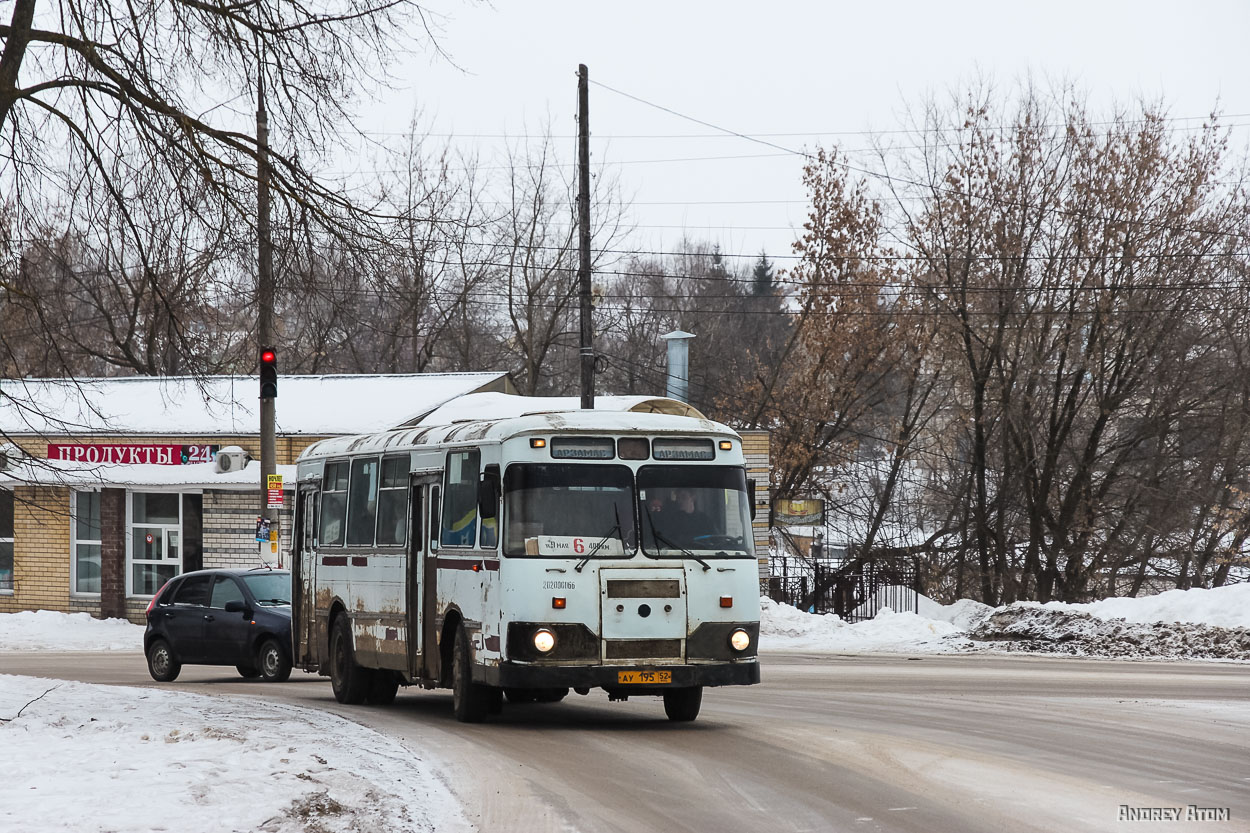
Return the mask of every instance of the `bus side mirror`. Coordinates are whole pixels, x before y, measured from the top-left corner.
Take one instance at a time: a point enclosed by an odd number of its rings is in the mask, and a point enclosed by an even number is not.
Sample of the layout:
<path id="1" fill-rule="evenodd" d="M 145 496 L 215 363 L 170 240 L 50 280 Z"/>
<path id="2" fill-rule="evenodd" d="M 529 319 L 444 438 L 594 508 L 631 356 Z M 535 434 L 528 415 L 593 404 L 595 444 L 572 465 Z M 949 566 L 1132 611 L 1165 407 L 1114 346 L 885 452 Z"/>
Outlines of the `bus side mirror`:
<path id="1" fill-rule="evenodd" d="M 747 480 L 748 494 L 748 498 L 750 509 L 750 517 L 753 522 L 756 518 L 757 511 L 756 506 L 756 481 L 752 479 Z"/>
<path id="2" fill-rule="evenodd" d="M 492 519 L 497 516 L 501 490 L 499 476 L 496 471 L 486 471 L 482 475 L 478 485 L 478 511 L 481 518 L 486 519 Z"/>

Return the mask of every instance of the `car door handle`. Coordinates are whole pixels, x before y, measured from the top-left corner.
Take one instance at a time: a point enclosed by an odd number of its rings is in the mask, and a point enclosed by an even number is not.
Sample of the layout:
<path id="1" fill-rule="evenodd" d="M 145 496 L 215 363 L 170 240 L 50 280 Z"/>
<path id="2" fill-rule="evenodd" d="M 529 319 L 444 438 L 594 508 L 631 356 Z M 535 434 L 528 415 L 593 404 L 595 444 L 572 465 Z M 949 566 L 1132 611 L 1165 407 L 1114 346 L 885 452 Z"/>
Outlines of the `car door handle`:
<path id="1" fill-rule="evenodd" d="M 211 622 L 215 620 L 215 617 L 211 615 L 204 615 L 203 619 L 206 621 Z"/>

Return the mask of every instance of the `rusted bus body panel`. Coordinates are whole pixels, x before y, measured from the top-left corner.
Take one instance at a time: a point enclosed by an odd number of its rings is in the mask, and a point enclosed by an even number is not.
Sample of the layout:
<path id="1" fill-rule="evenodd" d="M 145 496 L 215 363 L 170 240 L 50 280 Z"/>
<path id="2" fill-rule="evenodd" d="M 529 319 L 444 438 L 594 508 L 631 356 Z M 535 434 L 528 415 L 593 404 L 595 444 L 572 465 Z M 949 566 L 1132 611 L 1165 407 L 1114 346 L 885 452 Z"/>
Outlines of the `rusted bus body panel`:
<path id="1" fill-rule="evenodd" d="M 459 620 L 466 630 L 475 664 L 497 665 L 500 659 L 499 613 L 496 601 L 491 611 L 492 600 L 499 598 L 500 557 L 494 552 L 463 548 L 443 548 L 436 557 L 437 573 L 436 585 L 438 618 L 437 627 L 441 645 L 443 639 L 454 640 L 454 628 L 445 627 L 449 614 Z"/>

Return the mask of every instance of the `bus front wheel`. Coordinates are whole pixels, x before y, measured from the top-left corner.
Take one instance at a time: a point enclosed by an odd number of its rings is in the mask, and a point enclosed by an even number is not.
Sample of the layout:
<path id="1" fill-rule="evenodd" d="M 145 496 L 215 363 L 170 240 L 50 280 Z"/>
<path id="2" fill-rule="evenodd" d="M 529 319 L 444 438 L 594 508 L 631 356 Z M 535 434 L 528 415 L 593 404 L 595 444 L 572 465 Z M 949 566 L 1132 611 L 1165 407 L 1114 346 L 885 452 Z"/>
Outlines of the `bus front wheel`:
<path id="1" fill-rule="evenodd" d="M 700 710 L 703 690 L 701 685 L 689 688 L 673 689 L 664 693 L 663 697 L 665 713 L 670 721 L 679 722 L 688 722 L 696 719 Z"/>
<path id="2" fill-rule="evenodd" d="M 491 708 L 491 692 L 488 686 L 472 682 L 471 669 L 471 660 L 467 634 L 462 625 L 457 631 L 454 645 L 453 666 L 453 708 L 455 716 L 459 721 L 473 723 L 482 721 Z"/>

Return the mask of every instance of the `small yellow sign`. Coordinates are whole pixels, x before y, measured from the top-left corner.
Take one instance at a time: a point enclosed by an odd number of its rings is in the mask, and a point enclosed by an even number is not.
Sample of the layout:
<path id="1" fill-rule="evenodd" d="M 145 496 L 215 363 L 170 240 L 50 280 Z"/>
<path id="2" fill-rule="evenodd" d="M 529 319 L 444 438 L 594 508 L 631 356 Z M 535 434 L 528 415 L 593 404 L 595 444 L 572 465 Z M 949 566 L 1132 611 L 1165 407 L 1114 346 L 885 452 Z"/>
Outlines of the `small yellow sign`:
<path id="1" fill-rule="evenodd" d="M 267 489 L 275 489 L 279 490 L 283 489 L 283 475 L 275 474 L 267 475 Z"/>

